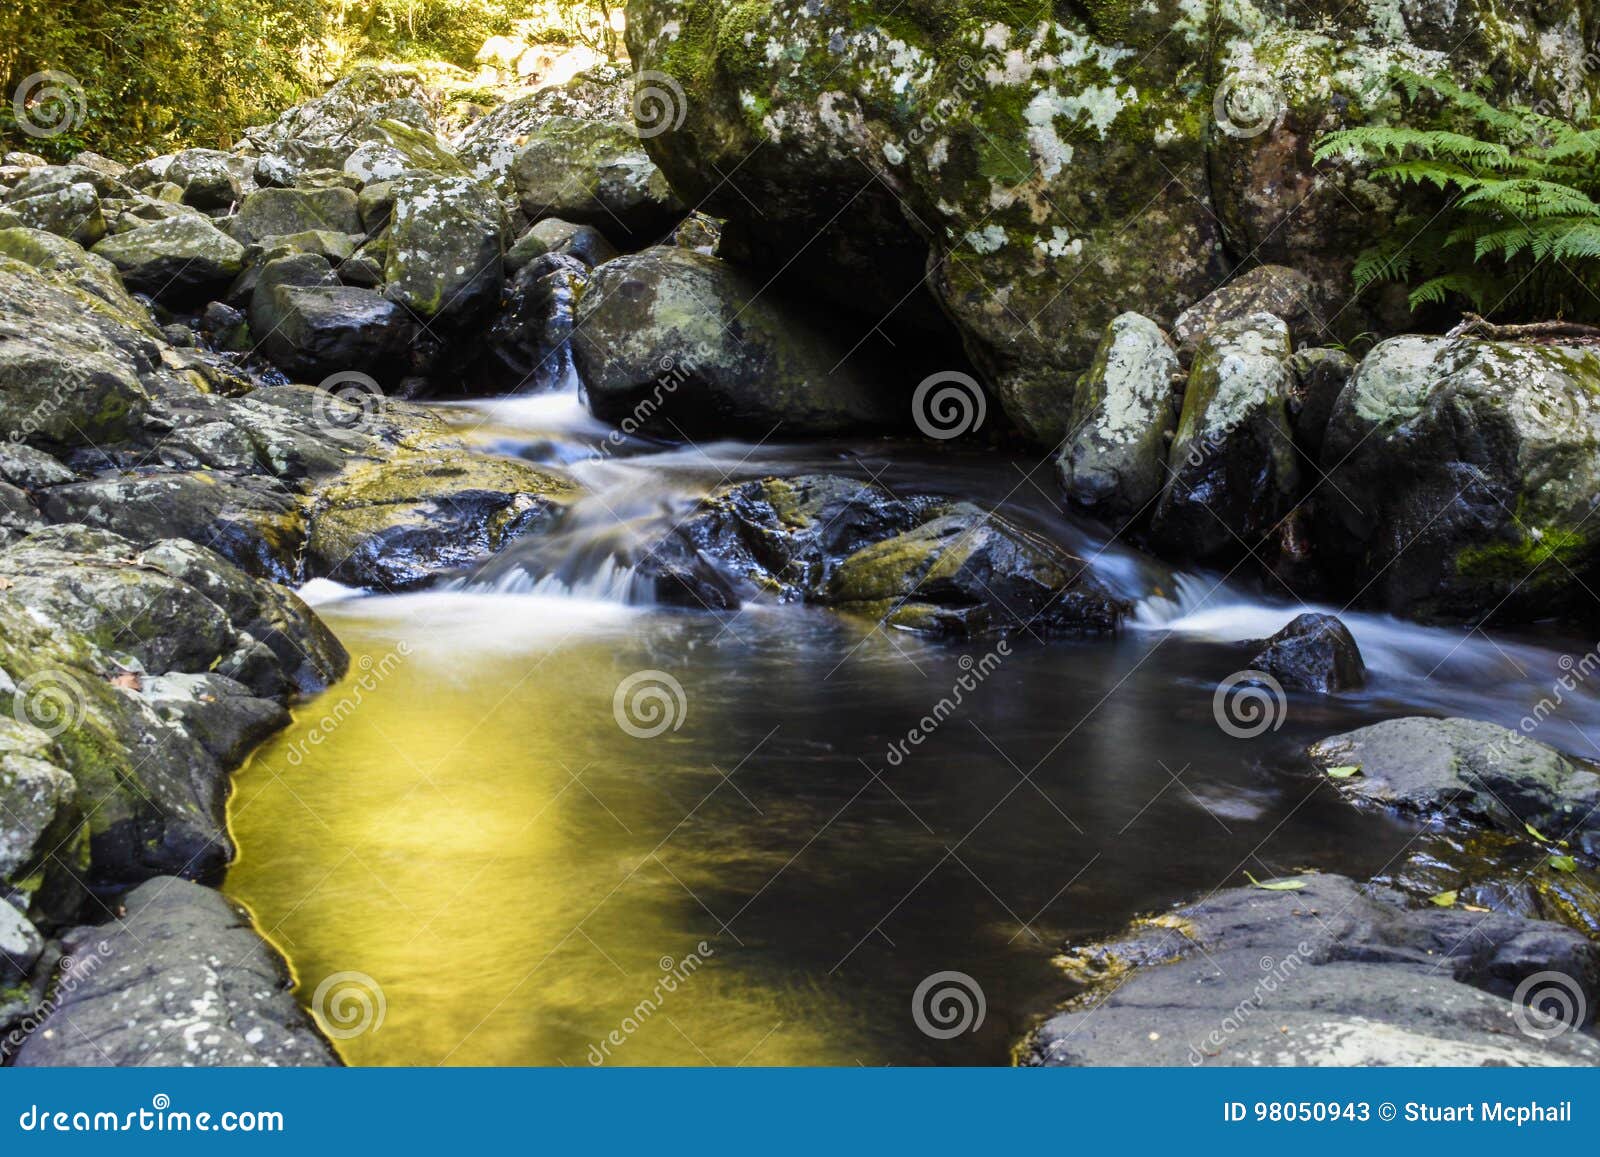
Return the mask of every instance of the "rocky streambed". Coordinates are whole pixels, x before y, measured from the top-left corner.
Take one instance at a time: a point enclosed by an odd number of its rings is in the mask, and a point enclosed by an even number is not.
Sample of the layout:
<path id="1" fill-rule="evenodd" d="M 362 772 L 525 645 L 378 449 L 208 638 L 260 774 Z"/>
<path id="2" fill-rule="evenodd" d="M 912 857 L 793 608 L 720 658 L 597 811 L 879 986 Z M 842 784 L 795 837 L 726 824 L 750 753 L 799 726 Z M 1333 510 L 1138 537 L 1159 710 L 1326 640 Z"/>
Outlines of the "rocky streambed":
<path id="1" fill-rule="evenodd" d="M 1595 346 L 1408 333 L 1337 345 L 1342 213 L 1329 209 L 1304 243 L 1241 260 L 1262 206 L 1241 185 L 1207 253 L 1139 269 L 1103 205 L 1086 239 L 1108 281 L 1092 309 L 1052 318 L 1084 238 L 1019 236 L 1025 204 L 1083 197 L 1070 171 L 1022 180 L 991 235 L 950 180 L 971 141 L 930 142 L 927 172 L 885 183 L 907 212 L 836 200 L 841 166 L 874 150 L 899 172 L 876 92 L 943 83 L 918 34 L 893 40 L 906 75 L 863 79 L 859 115 L 815 116 L 809 55 L 764 106 L 737 96 L 779 58 L 696 44 L 662 4 L 634 4 L 635 59 L 690 68 L 705 98 L 665 133 L 646 132 L 622 73 L 611 69 L 505 104 L 453 136 L 441 133 L 430 93 L 402 70 L 359 72 L 224 151 L 193 149 L 136 164 L 9 154 L 0 167 L 0 689 L 0 1012 L 8 1064 L 568 1062 L 1592 1063 L 1600 978 L 1600 782 L 1594 770 L 1589 516 L 1600 493 Z M 1124 57 L 1076 32 L 963 26 L 991 56 L 986 98 L 1072 70 L 1114 74 Z M 757 111 L 789 151 L 755 163 L 765 228 L 705 176 Z M 956 1031 L 911 1000 L 951 973 L 983 1010 Z M 1020 336 L 976 294 L 974 277 L 1042 307 Z M 675 1034 L 636 1015 L 661 973 L 674 977 Z M 934 296 L 879 314 L 920 252 Z M 441 980 L 438 944 L 485 963 L 481 978 Z M 827 208 L 840 222 L 803 262 L 796 239 Z M 830 297 L 805 286 L 822 256 L 851 283 Z M 353 1032 L 332 985 L 353 975 L 365 986 Z M 889 33 L 844 28 L 839 52 L 853 60 Z M 799 35 L 812 10 L 794 5 L 766 36 Z M 1174 202 L 1139 227 L 1178 230 L 1190 210 Z M 1175 122 L 1162 147 L 1202 151 L 1196 132 Z M 1567 1021 L 1543 998 L 1552 974 L 1565 978 Z M 1025 147 L 1062 162 L 1054 128 Z M 1210 158 L 1238 176 L 1236 141 Z"/>

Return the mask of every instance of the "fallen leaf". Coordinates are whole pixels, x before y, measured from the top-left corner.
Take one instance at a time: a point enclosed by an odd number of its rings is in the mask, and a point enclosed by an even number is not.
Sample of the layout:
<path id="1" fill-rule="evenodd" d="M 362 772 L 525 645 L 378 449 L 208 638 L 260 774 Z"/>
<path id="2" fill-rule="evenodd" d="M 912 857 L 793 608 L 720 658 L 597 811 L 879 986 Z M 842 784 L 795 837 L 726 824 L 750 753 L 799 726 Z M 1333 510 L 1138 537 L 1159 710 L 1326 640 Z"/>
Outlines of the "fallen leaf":
<path id="1" fill-rule="evenodd" d="M 1305 881 L 1296 879 L 1282 880 L 1273 880 L 1265 882 L 1259 881 L 1250 872 L 1244 871 L 1245 876 L 1254 887 L 1264 890 L 1275 891 L 1290 891 L 1299 890 L 1305 888 Z"/>
<path id="2" fill-rule="evenodd" d="M 120 672 L 108 678 L 109 683 L 115 687 L 135 691 L 142 690 L 142 683 L 138 675 L 133 672 Z"/>
<path id="3" fill-rule="evenodd" d="M 1571 873 L 1577 871 L 1577 864 L 1575 858 L 1569 855 L 1556 855 L 1549 858 L 1549 866 L 1557 871 Z"/>
<path id="4" fill-rule="evenodd" d="M 1461 906 L 1463 911 L 1474 913 L 1486 913 L 1490 912 L 1490 908 L 1475 905 L 1465 904 Z"/>
<path id="5" fill-rule="evenodd" d="M 1458 890 L 1447 890 L 1434 895 L 1430 899 L 1431 903 L 1437 906 L 1445 908 L 1453 907 L 1456 903 L 1458 898 Z"/>
<path id="6" fill-rule="evenodd" d="M 1327 768 L 1326 773 L 1330 778 L 1339 780 L 1351 778 L 1362 773 L 1359 765 L 1348 765 Z"/>

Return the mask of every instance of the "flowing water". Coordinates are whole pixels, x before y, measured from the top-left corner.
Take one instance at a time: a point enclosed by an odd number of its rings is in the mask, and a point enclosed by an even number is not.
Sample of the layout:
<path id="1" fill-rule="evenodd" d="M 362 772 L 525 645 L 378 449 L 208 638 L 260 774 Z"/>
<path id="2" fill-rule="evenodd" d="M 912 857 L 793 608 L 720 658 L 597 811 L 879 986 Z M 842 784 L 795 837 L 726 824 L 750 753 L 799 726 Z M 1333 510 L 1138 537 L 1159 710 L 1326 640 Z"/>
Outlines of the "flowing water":
<path id="1" fill-rule="evenodd" d="M 1373 615 L 1345 614 L 1371 670 L 1368 690 L 1327 700 L 1291 695 L 1278 729 L 1238 739 L 1217 723 L 1213 699 L 1218 681 L 1247 663 L 1240 641 L 1271 634 L 1300 610 L 1286 597 L 1206 574 L 1176 575 L 1059 513 L 1038 464 L 890 442 L 782 447 L 725 443 L 685 449 L 614 440 L 568 392 L 446 409 L 479 447 L 565 468 L 590 490 L 556 534 L 521 543 L 447 590 L 376 598 L 318 583 L 306 591 L 357 659 L 350 674 L 239 772 L 231 819 L 241 854 L 226 883 L 293 962 L 303 998 L 339 1036 L 341 986 L 364 988 L 370 1003 L 339 1047 L 352 1064 L 1004 1064 L 1021 1035 L 1070 990 L 1052 960 L 1063 941 L 1111 933 L 1134 915 L 1221 887 L 1309 867 L 1370 876 L 1406 852 L 1410 828 L 1349 810 L 1296 761 L 1305 741 L 1399 714 L 1461 714 L 1516 725 L 1593 642 L 1422 628 Z M 806 606 L 755 604 L 735 614 L 677 610 L 643 603 L 628 566 L 640 546 L 724 481 L 816 469 L 878 479 L 896 492 L 949 493 L 989 506 L 1078 552 L 1139 608 L 1127 631 L 1113 641 L 934 643 Z M 925 1033 L 912 997 L 928 976 L 964 972 L 983 993 L 982 1025 L 952 1037 Z M 1569 691 L 1538 737 L 1583 755 L 1600 751 L 1600 699 Z M 959 693 L 954 713 L 931 714 Z"/>

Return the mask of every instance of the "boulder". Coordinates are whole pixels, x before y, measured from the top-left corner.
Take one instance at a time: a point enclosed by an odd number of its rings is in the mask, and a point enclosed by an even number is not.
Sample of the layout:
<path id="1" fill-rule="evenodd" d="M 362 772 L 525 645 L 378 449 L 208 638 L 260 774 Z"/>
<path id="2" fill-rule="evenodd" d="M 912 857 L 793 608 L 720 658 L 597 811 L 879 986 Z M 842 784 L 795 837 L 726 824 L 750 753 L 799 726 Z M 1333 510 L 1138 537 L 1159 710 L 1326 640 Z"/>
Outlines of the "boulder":
<path id="1" fill-rule="evenodd" d="M 1591 766 L 1569 759 L 1554 749 L 1522 734 L 1485 722 L 1463 719 L 1406 718 L 1390 720 L 1315 743 L 1308 752 L 1316 767 L 1358 767 L 1359 774 L 1330 781 L 1353 802 L 1388 808 L 1427 819 L 1442 817 L 1523 837 L 1530 826 L 1550 841 L 1564 841 L 1590 857 L 1600 856 L 1600 777 Z"/>
<path id="2" fill-rule="evenodd" d="M 605 421 L 632 421 L 638 429 L 668 437 L 778 434 L 783 437 L 905 426 L 910 418 L 909 383 L 904 393 L 867 379 L 835 336 L 762 290 L 762 285 L 726 262 L 676 247 L 658 247 L 607 262 L 595 269 L 591 289 L 580 299 L 572 346 L 591 411 Z"/>
<path id="3" fill-rule="evenodd" d="M 618 257 L 618 251 L 599 230 L 589 225 L 576 224 L 551 217 L 537 222 L 512 245 L 506 256 L 506 267 L 509 273 L 517 271 L 537 258 L 550 254 L 570 256 L 591 268 Z"/>
<path id="4" fill-rule="evenodd" d="M 245 247 L 209 223 L 195 217 L 179 216 L 108 237 L 92 248 L 94 253 L 116 265 L 129 289 L 148 293 L 158 301 L 176 304 L 191 303 L 221 290 L 244 269 Z"/>
<path id="5" fill-rule="evenodd" d="M 1595 553 L 1592 512 L 1600 497 L 1600 349 L 1409 335 L 1383 342 L 1369 353 L 1335 404 L 1321 451 L 1327 482 L 1319 488 L 1320 550 L 1339 563 L 1365 598 L 1394 613 L 1425 618 L 1538 618 L 1591 604 L 1586 588 Z"/>
<path id="6" fill-rule="evenodd" d="M 210 889 L 171 877 L 149 880 L 123 898 L 124 915 L 116 924 L 78 927 L 63 935 L 63 949 L 73 963 L 58 981 L 59 1003 L 47 1021 L 23 1042 L 13 1061 L 18 1067 L 311 1066 L 339 1064 L 335 1052 L 294 998 L 292 975 L 282 957 L 255 930 L 245 908 Z"/>
<path id="7" fill-rule="evenodd" d="M 76 917 L 86 895 L 83 883 L 89 868 L 89 837 L 76 782 L 64 767 L 49 734 L 34 726 L 7 716 L 0 719 L 0 906 L 13 907 L 48 928 Z"/>
<path id="8" fill-rule="evenodd" d="M 87 246 L 95 244 L 107 234 L 107 225 L 100 199 L 93 186 L 86 183 L 77 183 L 62 189 L 29 197 L 8 199 L 0 207 L 0 227 L 38 229 Z"/>
<path id="9" fill-rule="evenodd" d="M 1426 907 L 1416 911 L 1396 892 L 1329 875 L 1306 874 L 1294 890 L 1233 887 L 1167 913 L 1137 921 L 1119 939 L 1070 947 L 1063 962 L 1081 989 L 1070 1005 L 1034 1032 L 1024 1050 L 1024 1064 L 1085 1066 L 1555 1066 L 1600 1064 L 1600 1044 L 1581 1031 L 1548 1032 L 1549 1022 L 1514 999 L 1522 982 L 1554 969 L 1591 993 L 1600 979 L 1600 948 L 1572 929 L 1508 915 Z"/>
<path id="10" fill-rule="evenodd" d="M 261 242 L 264 238 L 295 234 L 315 230 L 325 230 L 342 234 L 362 233 L 362 221 L 358 209 L 357 194 L 346 188 L 270 188 L 254 192 L 244 199 L 237 215 L 230 223 L 234 236 L 245 243 Z"/>
<path id="11" fill-rule="evenodd" d="M 1290 362 L 1295 376 L 1295 391 L 1290 402 L 1290 413 L 1296 442 L 1312 460 L 1320 459 L 1325 433 L 1337 400 L 1357 367 L 1355 359 L 1341 349 L 1318 347 L 1298 350 Z"/>
<path id="12" fill-rule="evenodd" d="M 1258 313 L 1219 324 L 1208 335 L 1194 359 L 1169 460 L 1169 479 L 1152 516 L 1151 535 L 1162 549 L 1180 557 L 1206 559 L 1255 551 L 1295 503 L 1299 485 L 1299 469 L 1286 408 L 1293 386 L 1287 325 L 1272 315 Z"/>
<path id="13" fill-rule="evenodd" d="M 385 277 L 388 295 L 422 320 L 464 324 L 494 307 L 503 284 L 504 223 L 501 209 L 490 193 L 470 179 L 443 177 L 403 177 L 393 182 L 394 205 L 389 229 Z"/>
<path id="14" fill-rule="evenodd" d="M 1188 365 L 1207 336 L 1224 322 L 1239 321 L 1260 312 L 1279 317 L 1288 327 L 1293 347 L 1318 344 L 1330 336 L 1318 308 L 1317 291 L 1309 278 L 1293 269 L 1275 265 L 1262 265 L 1235 277 L 1180 314 L 1173 324 L 1172 335 L 1182 361 Z"/>
<path id="15" fill-rule="evenodd" d="M 392 592 L 418 587 L 487 556 L 520 535 L 553 524 L 577 489 L 570 481 L 517 460 L 445 454 L 401 454 L 386 462 L 354 467 L 318 491 L 306 553 L 308 574 Z"/>
<path id="16" fill-rule="evenodd" d="M 1089 369 L 1077 384 L 1068 421 L 1068 438 L 1056 459 L 1057 477 L 1069 501 L 1120 524 L 1141 514 L 1161 492 L 1167 481 L 1165 462 L 1176 419 L 1173 403 L 1173 381 L 1179 362 L 1165 336 L 1154 322 L 1136 313 L 1124 313 L 1111 321 Z"/>
<path id="17" fill-rule="evenodd" d="M 231 154 L 211 149 L 196 148 L 184 150 L 173 156 L 163 175 L 165 180 L 182 188 L 184 203 L 205 210 L 230 208 L 239 201 L 245 190 L 239 174 L 245 162 Z"/>
<path id="18" fill-rule="evenodd" d="M 259 348 L 272 362 L 295 380 L 316 384 L 339 372 L 359 372 L 392 387 L 406 374 L 415 326 L 406 309 L 371 289 L 339 285 L 303 287 L 281 286 L 271 293 L 270 304 L 251 309 L 253 316 L 266 320 L 257 330 Z"/>
<path id="19" fill-rule="evenodd" d="M 0 230 L 0 254 L 25 263 L 59 284 L 91 295 L 110 307 L 117 317 L 131 328 L 149 333 L 153 330 L 149 312 L 129 295 L 115 266 L 103 258 L 90 253 L 74 242 L 42 230 L 19 228 Z"/>
<path id="20" fill-rule="evenodd" d="M 591 282 L 589 268 L 575 257 L 553 253 L 542 256 L 519 268 L 508 284 L 502 306 L 489 329 L 473 384 L 489 392 L 512 392 L 549 387 L 577 380 L 569 341 L 574 330 L 576 305 Z"/>
<path id="21" fill-rule="evenodd" d="M 517 155 L 511 170 L 522 210 L 531 221 L 551 217 L 595 226 L 621 242 L 647 242 L 660 239 L 687 210 L 650 157 L 630 125 L 554 116 L 544 123 Z"/>
<path id="22" fill-rule="evenodd" d="M 1328 693 L 1360 688 L 1365 684 L 1366 669 L 1358 647 L 1348 628 L 1336 616 L 1306 612 L 1296 617 L 1281 630 L 1260 644 L 1262 649 L 1249 661 L 1250 668 L 1273 677 L 1284 689 Z"/>

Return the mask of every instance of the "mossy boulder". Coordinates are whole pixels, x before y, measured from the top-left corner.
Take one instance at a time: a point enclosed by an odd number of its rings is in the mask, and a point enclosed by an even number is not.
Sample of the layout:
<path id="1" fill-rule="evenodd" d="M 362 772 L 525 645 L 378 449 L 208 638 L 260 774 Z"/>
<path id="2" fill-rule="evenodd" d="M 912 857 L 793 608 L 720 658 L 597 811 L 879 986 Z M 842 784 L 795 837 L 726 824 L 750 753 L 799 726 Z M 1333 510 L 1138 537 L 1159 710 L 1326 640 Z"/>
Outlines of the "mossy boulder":
<path id="1" fill-rule="evenodd" d="M 1541 617 L 1589 604 L 1588 588 L 1596 555 L 1591 518 L 1600 490 L 1600 349 L 1412 335 L 1381 343 L 1367 355 L 1335 404 L 1321 450 L 1328 483 L 1319 489 L 1320 547 L 1371 601 L 1395 613 L 1436 618 L 1476 617 L 1491 609 L 1500 618 Z"/>
<path id="2" fill-rule="evenodd" d="M 157 300 L 178 305 L 189 304 L 222 290 L 243 270 L 246 252 L 243 246 L 208 222 L 193 216 L 179 216 L 114 235 L 98 243 L 92 251 L 118 268 L 128 288 L 149 294 Z"/>
<path id="3" fill-rule="evenodd" d="M 1068 437 L 1056 459 L 1057 474 L 1066 497 L 1075 504 L 1119 524 L 1137 517 L 1159 495 L 1167 480 L 1165 465 L 1169 441 L 1176 424 L 1173 386 L 1179 363 L 1168 338 L 1153 321 L 1135 313 L 1124 313 L 1111 321 L 1089 368 L 1077 384 L 1070 413 Z"/>
<path id="4" fill-rule="evenodd" d="M 260 189 L 244 199 L 235 218 L 230 221 L 230 227 L 235 237 L 245 243 L 258 242 L 267 237 L 295 234 L 311 230 L 326 230 L 342 234 L 361 233 L 362 227 L 357 194 L 346 188 L 276 189 Z"/>
<path id="5" fill-rule="evenodd" d="M 317 492 L 307 551 L 308 573 L 390 592 L 414 588 L 486 557 L 520 535 L 553 524 L 579 490 L 569 480 L 519 461 L 442 451 L 399 454 L 389 461 L 353 467 Z"/>
<path id="6" fill-rule="evenodd" d="M 668 437 L 740 434 L 791 436 L 908 425 L 911 415 L 910 400 L 863 373 L 839 339 L 730 263 L 676 247 L 658 247 L 608 262 L 595 269 L 589 291 L 580 300 L 572 344 L 591 410 L 600 418 Z"/>
<path id="7" fill-rule="evenodd" d="M 18 228 L 0 230 L 0 254 L 31 266 L 57 283 L 93 295 L 114 311 L 118 320 L 153 337 L 155 332 L 149 313 L 127 291 L 115 266 L 104 258 L 90 253 L 75 242 L 38 229 Z"/>
<path id="8" fill-rule="evenodd" d="M 422 319 L 461 325 L 482 315 L 496 303 L 504 281 L 503 258 L 507 230 L 501 207 L 490 193 L 470 178 L 414 176 L 393 181 L 394 204 L 388 229 L 385 274 L 388 296 Z"/>
<path id="9" fill-rule="evenodd" d="M 6 199 L 0 205 L 0 227 L 14 227 L 39 229 L 85 245 L 92 245 L 105 236 L 107 225 L 100 199 L 94 187 L 87 183 L 77 183 L 61 189 L 28 197 Z"/>
<path id="10" fill-rule="evenodd" d="M 687 210 L 650 157 L 631 125 L 555 116 L 544 123 L 518 153 L 511 170 L 523 213 L 534 222 L 551 216 L 594 226 L 621 242 L 659 239 Z"/>

